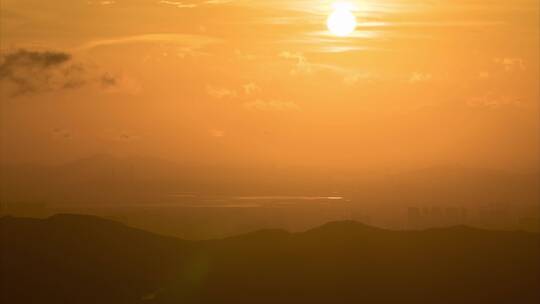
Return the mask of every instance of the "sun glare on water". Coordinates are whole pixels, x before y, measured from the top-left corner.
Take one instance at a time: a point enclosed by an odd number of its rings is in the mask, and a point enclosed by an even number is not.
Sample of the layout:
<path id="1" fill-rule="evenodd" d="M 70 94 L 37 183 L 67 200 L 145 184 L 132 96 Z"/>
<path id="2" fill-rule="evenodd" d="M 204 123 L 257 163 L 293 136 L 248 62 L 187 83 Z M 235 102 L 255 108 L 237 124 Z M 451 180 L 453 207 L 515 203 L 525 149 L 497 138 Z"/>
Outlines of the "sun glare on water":
<path id="1" fill-rule="evenodd" d="M 352 5 L 345 3 L 334 3 L 333 7 L 334 11 L 330 14 L 327 20 L 327 26 L 329 31 L 333 34 L 337 36 L 343 37 L 348 36 L 354 32 L 357 26 L 356 18 L 352 11 Z"/>

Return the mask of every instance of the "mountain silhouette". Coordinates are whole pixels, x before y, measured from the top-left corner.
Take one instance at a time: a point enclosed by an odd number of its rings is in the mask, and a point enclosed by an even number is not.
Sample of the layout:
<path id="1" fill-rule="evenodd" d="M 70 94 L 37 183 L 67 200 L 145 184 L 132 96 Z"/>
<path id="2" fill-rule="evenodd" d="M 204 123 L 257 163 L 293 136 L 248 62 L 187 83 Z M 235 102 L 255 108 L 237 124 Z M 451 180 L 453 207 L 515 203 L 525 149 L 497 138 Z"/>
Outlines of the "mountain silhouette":
<path id="1" fill-rule="evenodd" d="M 440 228 L 421 231 L 392 231 L 375 228 L 351 221 L 330 223 L 305 232 L 294 233 L 278 230 L 267 230 L 219 240 L 190 241 L 167 237 L 131 228 L 120 223 L 85 215 L 57 215 L 46 219 L 4 217 L 0 219 L 2 254 L 2 299 L 4 303 L 299 303 L 537 303 L 540 298 L 540 235 L 531 233 L 490 231 L 465 227 Z"/>

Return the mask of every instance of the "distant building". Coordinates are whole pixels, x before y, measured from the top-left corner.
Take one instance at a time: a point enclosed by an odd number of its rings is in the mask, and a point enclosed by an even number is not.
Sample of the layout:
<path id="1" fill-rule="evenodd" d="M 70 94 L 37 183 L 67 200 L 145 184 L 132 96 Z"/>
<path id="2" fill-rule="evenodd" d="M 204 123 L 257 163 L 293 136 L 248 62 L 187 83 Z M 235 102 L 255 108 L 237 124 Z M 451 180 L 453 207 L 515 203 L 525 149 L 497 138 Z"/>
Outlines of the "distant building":
<path id="1" fill-rule="evenodd" d="M 429 207 L 426 206 L 422 207 L 408 207 L 407 212 L 407 218 L 408 228 L 413 229 L 423 229 L 433 227 L 440 227 L 462 225 L 467 223 L 467 209 L 460 207 L 443 207 L 435 206 Z"/>
<path id="2" fill-rule="evenodd" d="M 529 217 L 527 218 L 520 218 L 519 221 L 519 229 L 525 231 L 540 233 L 540 218 Z"/>
<path id="3" fill-rule="evenodd" d="M 424 228 L 423 216 L 422 216 L 420 208 L 414 207 L 409 207 L 407 211 L 408 228 L 411 229 L 419 229 Z"/>

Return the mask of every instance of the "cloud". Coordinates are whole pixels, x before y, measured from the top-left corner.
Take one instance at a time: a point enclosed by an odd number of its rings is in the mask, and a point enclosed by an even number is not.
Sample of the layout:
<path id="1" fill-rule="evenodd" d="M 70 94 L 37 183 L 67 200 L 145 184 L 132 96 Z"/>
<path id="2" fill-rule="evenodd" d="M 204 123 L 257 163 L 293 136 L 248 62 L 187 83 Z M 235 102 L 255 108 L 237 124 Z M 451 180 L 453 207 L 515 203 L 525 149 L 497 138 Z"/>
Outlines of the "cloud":
<path id="1" fill-rule="evenodd" d="M 77 48 L 77 50 L 86 50 L 99 47 L 135 43 L 155 43 L 153 42 L 175 44 L 188 46 L 193 49 L 198 49 L 208 45 L 221 42 L 221 40 L 216 38 L 199 35 L 177 34 L 167 34 L 157 33 L 155 34 L 151 34 L 128 36 L 120 37 L 109 39 L 103 39 L 91 41 Z"/>
<path id="2" fill-rule="evenodd" d="M 361 81 L 359 80 L 371 79 L 373 78 L 371 74 L 367 72 L 360 72 L 350 71 L 344 69 L 340 71 L 343 76 L 343 82 L 347 85 L 352 85 L 356 84 Z"/>
<path id="3" fill-rule="evenodd" d="M 105 73 L 99 78 L 99 83 L 104 91 L 108 93 L 126 93 L 131 95 L 135 95 L 139 94 L 142 89 L 140 84 L 135 80 L 125 75 L 114 75 L 110 73 Z"/>
<path id="4" fill-rule="evenodd" d="M 186 3 L 178 1 L 170 1 L 162 0 L 158 2 L 161 4 L 171 5 L 178 8 L 192 8 L 197 7 L 197 5 L 193 3 Z"/>
<path id="5" fill-rule="evenodd" d="M 492 93 L 488 93 L 481 96 L 477 96 L 472 98 L 468 100 L 467 105 L 473 108 L 485 108 L 496 109 L 514 107 L 523 107 L 523 102 L 520 98 L 507 96 L 497 95 Z"/>
<path id="6" fill-rule="evenodd" d="M 58 51 L 19 49 L 17 50 L 5 53 L 0 56 L 0 83 L 6 90 L 7 94 L 13 97 L 44 92 L 78 88 L 90 83 L 101 83 L 109 87 L 115 86 L 118 81 L 111 75 L 106 74 L 102 75 L 97 71 L 90 69 L 82 63 L 74 61 L 70 53 Z"/>
<path id="7" fill-rule="evenodd" d="M 211 86 L 207 86 L 206 89 L 207 94 L 212 97 L 218 99 L 230 98 L 235 97 L 237 96 L 237 92 L 235 90 L 231 90 L 226 88 L 218 88 Z"/>
<path id="8" fill-rule="evenodd" d="M 506 72 L 516 71 L 517 70 L 522 70 L 520 71 L 526 70 L 526 68 L 525 61 L 521 58 L 495 58 L 494 61 L 498 64 L 502 66 Z"/>
<path id="9" fill-rule="evenodd" d="M 263 100 L 259 99 L 254 101 L 244 103 L 244 107 L 249 110 L 266 111 L 275 111 L 279 112 L 290 111 L 297 111 L 301 108 L 296 104 L 292 102 L 276 100 Z"/>
<path id="10" fill-rule="evenodd" d="M 115 138 L 116 141 L 126 142 L 130 142 L 135 141 L 141 138 L 139 137 L 141 136 L 129 134 L 124 132 L 125 133 L 121 133 L 118 137 Z"/>
<path id="11" fill-rule="evenodd" d="M 209 130 L 209 132 L 210 136 L 213 137 L 220 138 L 225 137 L 226 133 L 225 131 L 218 129 L 213 129 Z"/>
<path id="12" fill-rule="evenodd" d="M 491 77 L 491 73 L 486 71 L 482 71 L 478 73 L 478 78 L 481 79 L 489 79 Z"/>
<path id="13" fill-rule="evenodd" d="M 431 80 L 432 80 L 433 77 L 432 74 L 427 73 L 415 72 L 411 74 L 411 75 L 409 78 L 409 83 L 413 84 L 427 82 Z"/>
<path id="14" fill-rule="evenodd" d="M 190 56 L 196 56 L 209 55 L 209 53 L 203 51 L 204 48 L 210 45 L 222 43 L 221 39 L 203 35 L 176 34 L 160 33 L 156 33 L 154 34 L 137 35 L 118 37 L 107 39 L 99 39 L 87 42 L 72 50 L 75 52 L 83 52 L 98 48 L 119 46 L 131 44 L 152 44 L 157 43 L 161 45 L 168 45 L 174 48 L 178 57 L 183 58 Z"/>
<path id="15" fill-rule="evenodd" d="M 11 95 L 15 96 L 59 89 L 75 88 L 84 84 L 84 67 L 71 62 L 72 58 L 70 54 L 64 52 L 54 51 L 37 51 L 22 49 L 1 55 L 0 72 L 0 81 L 9 86 Z"/>
<path id="16" fill-rule="evenodd" d="M 258 57 L 253 54 L 249 53 L 246 53 L 238 49 L 234 51 L 234 52 L 237 58 L 240 59 L 250 61 L 254 60 Z"/>
<path id="17" fill-rule="evenodd" d="M 72 140 L 73 138 L 73 134 L 71 131 L 64 129 L 60 128 L 56 128 L 52 130 L 54 140 Z"/>
<path id="18" fill-rule="evenodd" d="M 302 53 L 298 53 L 285 51 L 278 54 L 278 56 L 286 60 L 294 61 L 294 67 L 290 70 L 290 74 L 294 76 L 301 75 L 310 75 L 319 72 L 329 72 L 342 77 L 344 85 L 353 85 L 359 82 L 360 80 L 373 79 L 373 75 L 367 72 L 341 67 L 337 65 L 326 64 L 310 62 Z"/>
<path id="19" fill-rule="evenodd" d="M 305 73 L 308 74 L 312 72 L 313 72 L 313 68 L 304 55 L 300 53 L 295 53 L 286 51 L 279 53 L 279 57 L 284 58 L 282 59 L 292 60 L 296 62 L 295 67 L 289 72 L 293 75 Z"/>
<path id="20" fill-rule="evenodd" d="M 244 91 L 245 96 L 246 95 L 250 95 L 260 90 L 260 87 L 256 84 L 254 82 L 250 82 L 250 83 L 245 84 L 242 86 Z"/>
<path id="21" fill-rule="evenodd" d="M 47 68 L 56 66 L 65 63 L 71 59 L 71 55 L 63 52 L 49 51 L 33 51 L 22 49 L 16 51 L 3 56 L 2 61 L 1 67 L 2 75 L 13 66 L 19 66 Z"/>
<path id="22" fill-rule="evenodd" d="M 174 6 L 174 7 L 182 9 L 187 8 L 195 8 L 204 5 L 212 5 L 227 4 L 233 1 L 234 0 L 209 0 L 196 3 L 191 2 L 191 3 L 184 2 L 182 1 L 178 1 L 162 0 L 157 3 L 168 5 Z"/>
<path id="23" fill-rule="evenodd" d="M 111 5 L 116 4 L 116 1 L 111 1 L 104 0 L 100 1 L 88 1 L 87 4 L 90 5 Z"/>

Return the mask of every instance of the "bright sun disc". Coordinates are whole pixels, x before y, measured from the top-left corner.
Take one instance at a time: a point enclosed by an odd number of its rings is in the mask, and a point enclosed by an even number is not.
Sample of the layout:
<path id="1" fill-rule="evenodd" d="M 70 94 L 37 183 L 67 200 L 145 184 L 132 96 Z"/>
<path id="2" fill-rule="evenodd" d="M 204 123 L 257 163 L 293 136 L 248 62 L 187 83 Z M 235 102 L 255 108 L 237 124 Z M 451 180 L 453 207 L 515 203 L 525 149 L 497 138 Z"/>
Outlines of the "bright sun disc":
<path id="1" fill-rule="evenodd" d="M 332 14 L 328 17 L 327 22 L 327 26 L 329 31 L 333 34 L 337 36 L 341 36 L 342 37 L 347 36 L 354 32 L 357 25 L 356 18 L 352 12 L 346 7 L 338 6 Z"/>

